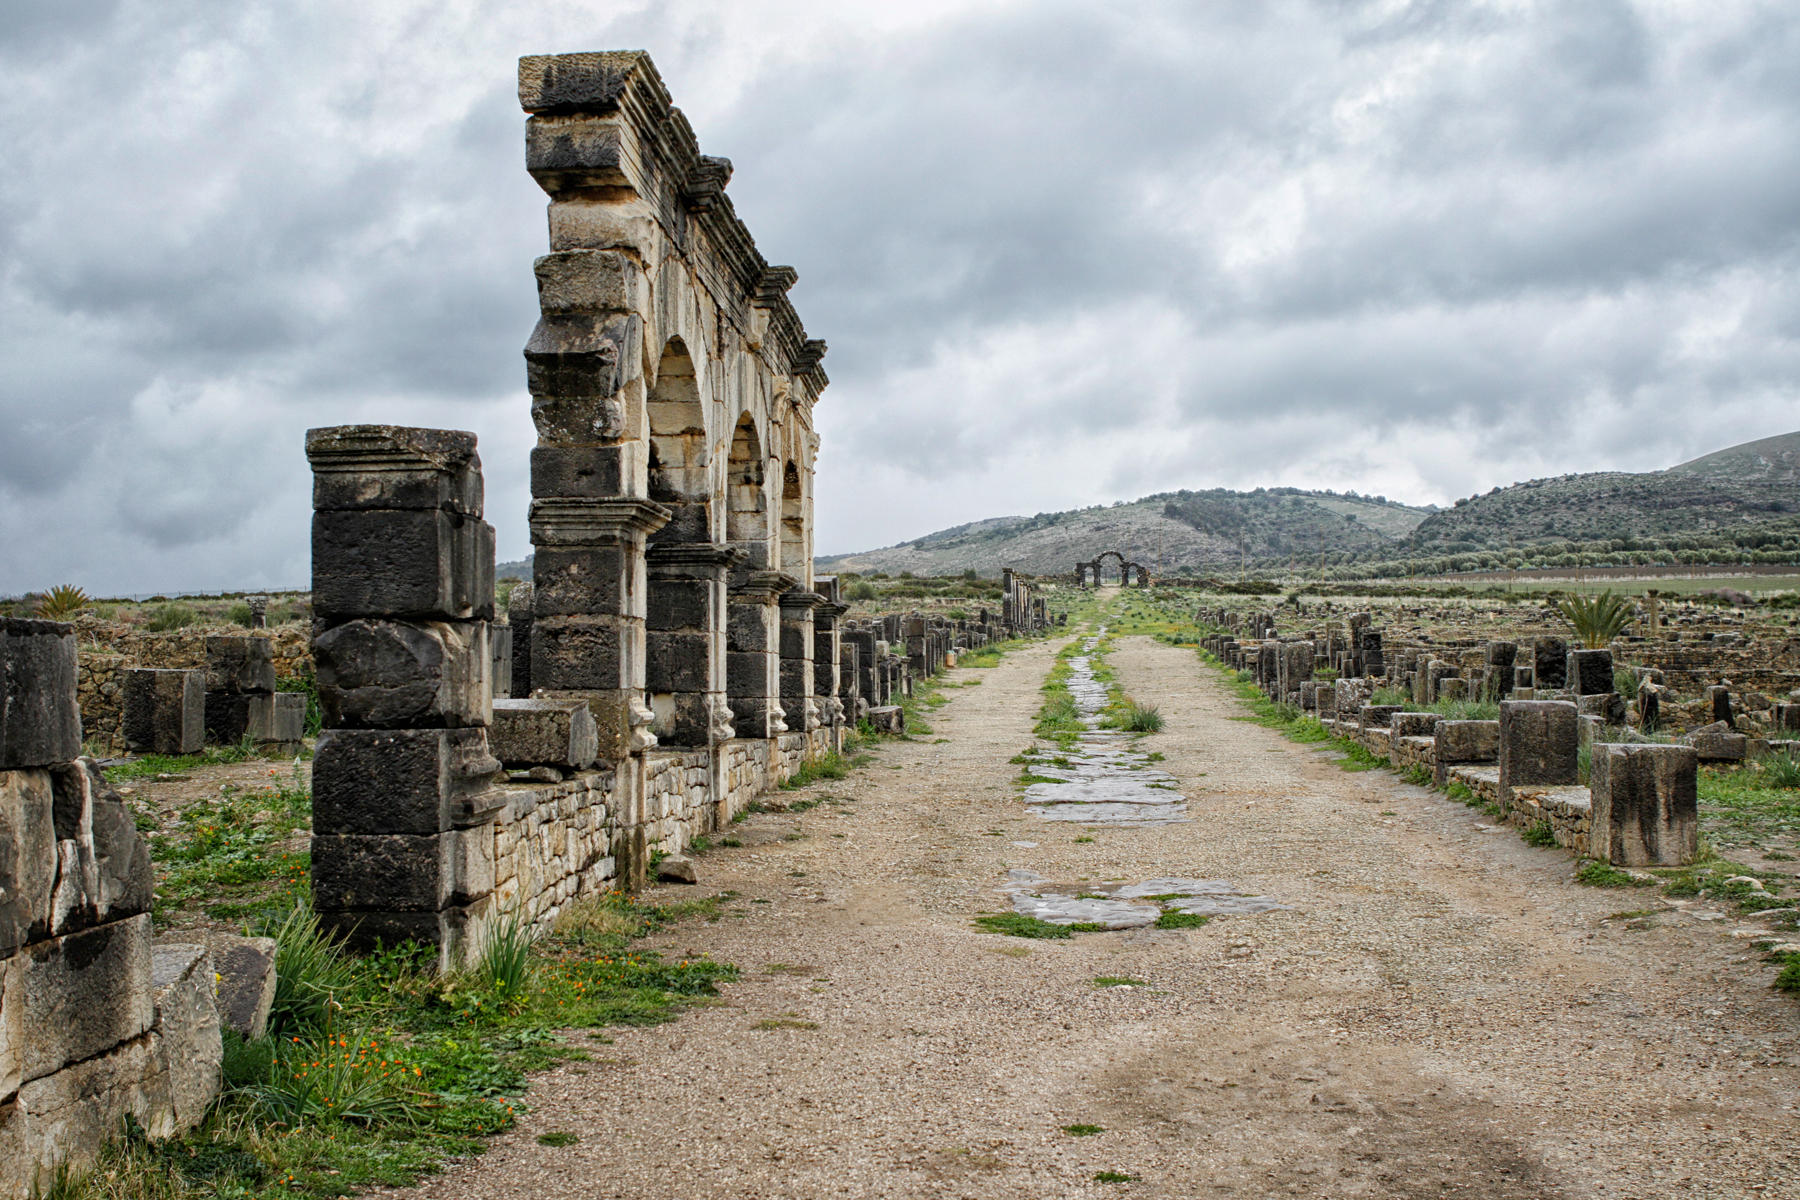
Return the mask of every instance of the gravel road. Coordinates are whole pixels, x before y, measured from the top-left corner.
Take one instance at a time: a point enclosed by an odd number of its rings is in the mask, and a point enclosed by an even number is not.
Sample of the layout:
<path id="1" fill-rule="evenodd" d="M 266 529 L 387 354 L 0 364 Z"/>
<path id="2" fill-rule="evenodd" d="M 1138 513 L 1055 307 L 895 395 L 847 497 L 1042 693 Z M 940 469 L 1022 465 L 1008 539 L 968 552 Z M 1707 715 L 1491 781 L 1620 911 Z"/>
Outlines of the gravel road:
<path id="1" fill-rule="evenodd" d="M 611 1031 L 612 1042 L 535 1080 L 522 1123 L 483 1155 L 400 1195 L 466 1200 L 532 1197 L 1483 1197 L 1800 1197 L 1800 1004 L 1768 989 L 1769 971 L 1723 921 L 1706 921 L 1633 893 L 1577 887 L 1565 852 L 1532 848 L 1468 809 L 1381 772 L 1345 773 L 1324 753 L 1236 719 L 1241 707 L 1190 650 L 1124 637 L 1110 658 L 1127 692 L 1162 709 L 1167 727 L 1141 742 L 1181 784 L 1192 819 L 1182 825 L 1087 828 L 1028 816 L 1008 760 L 1029 745 L 1040 685 L 1060 641 L 1012 652 L 995 669 L 958 669 L 929 736 L 884 747 L 867 769 L 812 789 L 849 802 L 745 823 L 806 836 L 704 855 L 701 887 L 655 894 L 735 891 L 723 920 L 685 922 L 652 942 L 667 953 L 710 953 L 745 970 L 720 1001 L 660 1027 Z M 1189 928 L 1079 934 L 1069 941 L 1021 940 L 978 931 L 974 915 L 1005 910 L 1009 868 L 1063 880 L 1223 879 L 1291 907 Z M 548 1130 L 578 1133 L 572 1146 L 539 1145 Z"/>

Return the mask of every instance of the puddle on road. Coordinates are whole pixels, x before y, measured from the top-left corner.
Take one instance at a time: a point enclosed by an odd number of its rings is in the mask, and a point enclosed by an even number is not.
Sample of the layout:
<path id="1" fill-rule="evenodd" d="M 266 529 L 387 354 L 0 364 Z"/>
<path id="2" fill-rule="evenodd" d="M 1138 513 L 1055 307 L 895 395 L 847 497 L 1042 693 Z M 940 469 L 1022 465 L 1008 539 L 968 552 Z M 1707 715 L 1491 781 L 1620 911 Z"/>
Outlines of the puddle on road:
<path id="1" fill-rule="evenodd" d="M 1029 812 L 1046 820 L 1101 824 L 1156 825 L 1187 821 L 1186 806 L 1175 777 L 1155 768 L 1146 755 L 1136 751 L 1132 734 L 1099 729 L 1101 714 L 1108 702 L 1107 686 L 1094 677 L 1090 654 L 1106 627 L 1083 641 L 1081 654 L 1069 658 L 1070 674 L 1066 683 L 1086 730 L 1068 750 L 1048 749 L 1030 762 L 1030 773 L 1055 782 L 1034 782 L 1024 792 Z"/>
<path id="2" fill-rule="evenodd" d="M 1000 890 L 1010 895 L 1015 911 L 1052 924 L 1097 924 L 1109 929 L 1129 929 L 1155 925 L 1165 912 L 1209 917 L 1254 914 L 1288 908 L 1269 897 L 1244 893 L 1229 881 L 1185 878 L 1157 878 L 1135 883 L 1057 883 L 1032 871 L 1015 869 L 1008 872 L 1008 881 Z"/>

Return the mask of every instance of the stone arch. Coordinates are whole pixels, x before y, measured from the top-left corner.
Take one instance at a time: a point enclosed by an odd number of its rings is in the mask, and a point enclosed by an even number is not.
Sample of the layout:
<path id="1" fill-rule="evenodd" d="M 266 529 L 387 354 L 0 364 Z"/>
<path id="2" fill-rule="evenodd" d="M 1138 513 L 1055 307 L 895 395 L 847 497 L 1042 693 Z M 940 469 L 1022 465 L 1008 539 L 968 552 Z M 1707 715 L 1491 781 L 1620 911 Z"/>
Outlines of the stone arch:
<path id="1" fill-rule="evenodd" d="M 753 570 L 768 566 L 769 520 L 765 481 L 765 457 L 760 436 L 751 416 L 746 412 L 739 420 L 733 432 L 727 472 L 727 541 L 746 554 L 746 565 Z"/>
<path id="2" fill-rule="evenodd" d="M 790 459 L 784 466 L 781 504 L 780 567 L 784 572 L 805 584 L 810 573 L 807 568 L 804 492 L 799 467 Z"/>
<path id="3" fill-rule="evenodd" d="M 665 344 L 648 397 L 647 410 L 649 430 L 648 497 L 670 508 L 673 514 L 668 524 L 651 537 L 652 543 L 699 543 L 713 541 L 713 508 L 709 476 L 705 410 L 695 363 L 680 336 L 674 336 Z"/>

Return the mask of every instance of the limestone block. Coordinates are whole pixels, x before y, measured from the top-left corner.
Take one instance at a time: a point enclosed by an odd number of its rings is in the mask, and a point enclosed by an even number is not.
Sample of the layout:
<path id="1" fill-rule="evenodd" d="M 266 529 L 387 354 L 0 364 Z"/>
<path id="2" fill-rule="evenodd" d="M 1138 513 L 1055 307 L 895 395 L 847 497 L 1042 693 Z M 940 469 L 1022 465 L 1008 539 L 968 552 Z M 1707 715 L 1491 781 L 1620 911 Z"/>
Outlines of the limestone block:
<path id="1" fill-rule="evenodd" d="M 1358 710 L 1358 721 L 1363 728 L 1389 728 L 1394 714 L 1403 711 L 1403 705 L 1384 705 L 1362 704 Z"/>
<path id="2" fill-rule="evenodd" d="M 633 256 L 616 251 L 578 249 L 560 251 L 538 258 L 534 264 L 541 311 L 549 313 L 630 313 L 643 311 L 647 306 L 647 286 L 643 270 Z"/>
<path id="3" fill-rule="evenodd" d="M 276 684 L 272 642 L 267 637 L 247 636 L 208 636 L 205 641 L 206 658 L 205 689 L 208 694 L 268 693 L 274 691 Z"/>
<path id="4" fill-rule="evenodd" d="M 630 591 L 639 556 L 624 545 L 550 547 L 539 545 L 534 556 L 535 617 L 541 622 L 547 617 L 595 614 L 617 614 L 629 611 L 623 600 Z"/>
<path id="5" fill-rule="evenodd" d="M 23 986 L 23 955 L 13 954 L 0 959 L 0 1099 L 11 1098 L 23 1083 L 23 1057 L 26 1034 Z"/>
<path id="6" fill-rule="evenodd" d="M 1578 696 L 1597 695 L 1614 691 L 1613 666 L 1611 650 L 1579 648 L 1568 651 L 1565 676 L 1566 686 Z"/>
<path id="7" fill-rule="evenodd" d="M 221 1025 L 235 1030 L 248 1041 L 265 1035 L 275 993 L 277 980 L 275 965 L 276 943 L 271 938 L 220 937 L 213 943 L 213 953 L 218 979 L 218 1014 Z"/>
<path id="8" fill-rule="evenodd" d="M 313 817 L 315 834 L 432 833 L 489 818 L 505 800 L 492 786 L 502 764 L 489 752 L 486 729 L 377 730 L 326 730 L 321 736 L 315 751 L 313 774 Z"/>
<path id="9" fill-rule="evenodd" d="M 642 51 L 614 51 L 524 56 L 519 60 L 518 93 L 521 108 L 530 113 L 565 112 L 603 112 L 615 109 L 634 75 L 649 64 L 647 56 Z"/>
<path id="10" fill-rule="evenodd" d="M 12 1171 L 14 1179 L 45 1181 L 62 1162 L 77 1168 L 92 1160 L 100 1148 L 117 1135 L 125 1116 L 133 1116 L 151 1137 L 165 1137 L 176 1131 L 171 1112 L 156 1100 L 167 1092 L 157 1074 L 150 1036 L 145 1034 L 61 1070 L 25 1083 L 20 1090 L 12 1125 L 19 1126 L 19 1154 L 0 1157 L 0 1179 Z M 147 1022 L 150 1003 L 147 948 L 143 997 Z M 0 1146 L 7 1141 L 7 1132 L 0 1126 Z"/>
<path id="11" fill-rule="evenodd" d="M 1495 720 L 1464 720 L 1460 721 L 1439 721 L 1434 730 L 1434 750 L 1438 763 L 1473 763 L 1492 762 L 1498 760 L 1501 731 L 1500 722 Z"/>
<path id="12" fill-rule="evenodd" d="M 213 960 L 205 945 L 169 942 L 153 947 L 151 971 L 154 1002 L 152 1050 L 156 1066 L 154 1076 L 166 1081 L 167 1102 L 176 1129 L 196 1125 L 220 1090 L 223 1048 Z"/>
<path id="13" fill-rule="evenodd" d="M 555 616 L 538 618 L 533 624 L 531 655 L 531 673 L 534 689 L 570 691 L 618 689 L 624 682 L 623 632 L 620 621 L 614 617 Z"/>
<path id="14" fill-rule="evenodd" d="M 490 620 L 493 616 L 494 531 L 480 519 L 441 510 L 333 510 L 314 513 L 312 540 L 314 587 L 312 598 L 316 617 L 335 621 L 367 617 L 406 617 L 425 620 Z"/>
<path id="15" fill-rule="evenodd" d="M 878 732 L 899 735 L 904 735 L 905 731 L 904 710 L 898 706 L 877 706 L 869 709 L 868 718 Z"/>
<path id="16" fill-rule="evenodd" d="M 531 494 L 533 498 L 564 497 L 595 498 L 612 498 L 627 494 L 632 474 L 632 452 L 629 446 L 541 446 L 531 451 Z"/>
<path id="17" fill-rule="evenodd" d="M 1593 748 L 1590 782 L 1592 809 L 1589 853 L 1594 857 L 1623 866 L 1675 866 L 1692 862 L 1698 854 L 1697 783 L 1698 756 L 1692 748 L 1675 745 L 1626 745 L 1598 743 Z"/>
<path id="18" fill-rule="evenodd" d="M 491 826 L 429 835 L 316 835 L 312 841 L 312 874 L 314 905 L 322 911 L 433 911 L 468 902 L 491 893 L 494 887 L 493 834 Z"/>
<path id="19" fill-rule="evenodd" d="M 58 622 L 6 618 L 0 619 L 0 771 L 45 767 L 74 760 L 81 752 L 81 724 L 77 698 L 76 645 L 72 626 Z"/>
<path id="20" fill-rule="evenodd" d="M 314 510 L 440 510 L 479 518 L 483 511 L 483 480 L 473 432 L 380 425 L 354 425 L 308 430 L 305 450 L 314 470 Z"/>
<path id="21" fill-rule="evenodd" d="M 245 734 L 265 756 L 278 751 L 286 753 L 298 752 L 303 742 L 306 724 L 306 698 L 303 693 L 278 692 L 252 697 L 248 707 Z"/>
<path id="22" fill-rule="evenodd" d="M 534 399 L 534 421 L 538 421 L 540 435 L 553 444 L 594 445 L 617 439 L 624 434 L 623 413 L 608 406 L 596 411 L 590 401 L 616 397 L 626 383 L 640 376 L 642 321 L 637 314 L 545 313 L 540 318 L 525 348 L 528 390 Z M 566 417 L 582 416 L 578 423 L 556 421 L 559 436 L 551 437 L 541 423 L 550 415 L 537 412 L 541 403 L 554 406 L 558 401 L 573 401 L 566 410 Z"/>
<path id="23" fill-rule="evenodd" d="M 1697 753 L 1700 761 L 1711 762 L 1741 761 L 1746 757 L 1748 742 L 1746 735 L 1736 733 L 1726 722 L 1718 721 L 1691 731 L 1687 740 Z"/>
<path id="24" fill-rule="evenodd" d="M 33 1032 L 22 1054 L 23 1078 L 28 1082 L 57 1072 L 67 1065 L 91 1058 L 147 1032 L 152 1020 L 150 917 L 144 914 L 29 945 L 21 954 L 26 1027 Z"/>
<path id="25" fill-rule="evenodd" d="M 132 816 L 115 790 L 109 788 L 93 760 L 84 758 L 51 774 L 56 830 L 56 873 L 50 903 L 51 934 L 61 935 L 149 912 L 153 896 L 153 875 L 148 851 Z"/>
<path id="26" fill-rule="evenodd" d="M 121 729 L 128 749 L 136 752 L 169 755 L 196 754 L 204 747 L 205 719 L 205 672 L 198 670 L 131 669 L 123 672 L 123 705 Z"/>
<path id="27" fill-rule="evenodd" d="M 1578 781 L 1578 713 L 1575 705 L 1567 701 L 1503 701 L 1500 706 L 1499 737 L 1500 790 L 1503 798 L 1510 796 L 1510 789 L 1522 786 L 1571 784 Z"/>
<path id="28" fill-rule="evenodd" d="M 319 695 L 326 725 L 335 728 L 477 727 L 486 723 L 492 700 L 490 630 L 486 622 L 426 622 L 363 618 L 337 625 L 312 640 Z"/>
<path id="29" fill-rule="evenodd" d="M 1608 725 L 1619 725 L 1624 723 L 1626 712 L 1626 705 L 1622 696 L 1617 693 L 1609 691 L 1602 693 L 1590 693 L 1578 695 L 1577 700 L 1578 711 L 1584 716 L 1591 716 Z"/>
<path id="30" fill-rule="evenodd" d="M 1390 719 L 1390 725 L 1396 737 L 1432 736 L 1434 728 L 1443 719 L 1436 713 L 1403 712 L 1395 712 Z"/>
<path id="31" fill-rule="evenodd" d="M 0 957 L 8 956 L 29 941 L 46 936 L 50 930 L 52 893 L 55 887 L 58 857 L 52 780 L 48 771 L 38 769 L 0 771 Z"/>
<path id="32" fill-rule="evenodd" d="M 593 765 L 598 755 L 598 732 L 589 707 L 581 700 L 510 699 L 495 701 L 488 742 L 492 753 L 507 765 L 553 765 L 581 769 Z"/>

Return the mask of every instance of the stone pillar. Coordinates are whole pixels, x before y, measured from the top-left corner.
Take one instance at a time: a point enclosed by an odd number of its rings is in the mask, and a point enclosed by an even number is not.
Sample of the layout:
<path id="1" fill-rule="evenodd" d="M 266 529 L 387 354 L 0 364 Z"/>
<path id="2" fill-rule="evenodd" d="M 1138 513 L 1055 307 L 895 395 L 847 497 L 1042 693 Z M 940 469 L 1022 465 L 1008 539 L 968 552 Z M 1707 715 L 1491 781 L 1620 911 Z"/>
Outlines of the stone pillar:
<path id="1" fill-rule="evenodd" d="M 250 734 L 254 707 L 259 714 L 271 704 L 267 698 L 275 693 L 276 682 L 271 643 L 265 636 L 208 636 L 205 640 L 206 665 L 204 710 L 206 735 L 217 745 L 232 746 L 240 743 Z"/>
<path id="2" fill-rule="evenodd" d="M 1488 670 L 1486 690 L 1489 698 L 1497 701 L 1508 698 L 1513 690 L 1515 679 L 1515 666 L 1517 658 L 1517 644 L 1512 642 L 1495 640 L 1487 643 L 1484 656 Z"/>
<path id="3" fill-rule="evenodd" d="M 794 585 L 793 578 L 776 571 L 758 570 L 747 572 L 729 591 L 727 658 L 728 705 L 734 715 L 732 723 L 738 738 L 772 738 L 790 729 L 780 699 L 780 626 L 778 597 Z M 803 719 L 803 713 L 794 713 L 795 723 Z"/>
<path id="4" fill-rule="evenodd" d="M 1566 687 L 1568 646 L 1565 639 L 1558 637 L 1540 637 L 1533 642 L 1533 688 L 1539 692 L 1560 690 Z"/>
<path id="5" fill-rule="evenodd" d="M 658 742 L 667 745 L 690 747 L 713 745 L 736 736 L 726 695 L 728 587 L 731 568 L 743 559 L 743 552 L 732 547 L 687 543 L 652 547 L 646 558 L 650 584 L 646 628 L 646 679 Z"/>
<path id="6" fill-rule="evenodd" d="M 803 588 L 792 588 L 779 596 L 780 704 L 785 714 L 791 715 L 790 730 L 811 734 L 822 725 L 822 715 L 815 699 L 814 656 L 814 610 L 825 601 L 823 596 Z"/>
<path id="7" fill-rule="evenodd" d="M 531 659 L 533 608 L 535 601 L 535 588 L 531 582 L 519 582 L 510 594 L 508 622 L 512 632 L 512 652 L 509 697 L 525 699 L 530 697 L 532 692 Z"/>
<path id="8" fill-rule="evenodd" d="M 438 946 L 442 968 L 468 961 L 492 912 L 494 875 L 492 816 L 504 802 L 492 785 L 501 763 L 489 753 L 486 731 L 492 707 L 489 623 L 493 616 L 493 531 L 482 519 L 482 483 L 473 434 L 382 426 L 347 426 L 309 431 L 306 450 L 314 472 L 313 584 L 315 664 L 326 727 L 318 740 L 313 773 L 312 901 L 324 926 L 361 947 L 412 939 Z"/>
<path id="9" fill-rule="evenodd" d="M 268 596 L 252 596 L 247 598 L 246 602 L 250 612 L 250 629 L 263 629 L 267 627 L 267 620 Z"/>
<path id="10" fill-rule="evenodd" d="M 1565 675 L 1566 686 L 1577 696 L 1600 695 L 1614 691 L 1612 654 L 1609 649 L 1576 648 L 1568 651 Z"/>
<path id="11" fill-rule="evenodd" d="M 814 694 L 820 703 L 822 719 L 831 731 L 831 745 L 834 750 L 841 749 L 844 730 L 854 716 L 853 704 L 847 709 L 844 699 L 846 678 L 854 675 L 854 671 L 846 671 L 843 664 L 845 649 L 839 623 L 847 608 L 832 597 L 836 589 L 834 580 L 824 602 L 815 608 L 813 615 Z"/>
<path id="12" fill-rule="evenodd" d="M 1500 704 L 1499 789 L 1503 806 L 1510 804 L 1512 789 L 1523 786 L 1558 786 L 1578 783 L 1579 728 L 1577 706 L 1566 701 L 1505 701 Z"/>
<path id="13" fill-rule="evenodd" d="M 606 499 L 539 495 L 531 503 L 530 526 L 534 547 L 534 610 L 531 639 L 531 680 L 534 694 L 586 700 L 596 719 L 603 759 L 616 762 L 655 745 L 651 711 L 645 703 L 646 538 L 667 519 L 668 509 L 649 501 L 626 498 Z M 533 452 L 533 490 L 547 489 L 555 477 L 539 470 L 546 448 Z"/>
<path id="14" fill-rule="evenodd" d="M 1379 676 L 1384 674 L 1386 670 L 1383 647 L 1383 634 L 1381 630 L 1367 629 L 1362 632 L 1362 642 L 1361 673 L 1366 676 Z"/>
<path id="15" fill-rule="evenodd" d="M 122 730 L 127 748 L 133 752 L 167 755 L 197 754 L 203 749 L 205 728 L 205 672 L 200 670 L 135 669 L 124 672 Z"/>
<path id="16" fill-rule="evenodd" d="M 1698 856 L 1697 754 L 1690 746 L 1596 743 L 1592 748 L 1590 780 L 1592 811 L 1589 854 L 1596 859 L 1624 866 L 1678 866 L 1692 862 Z"/>

